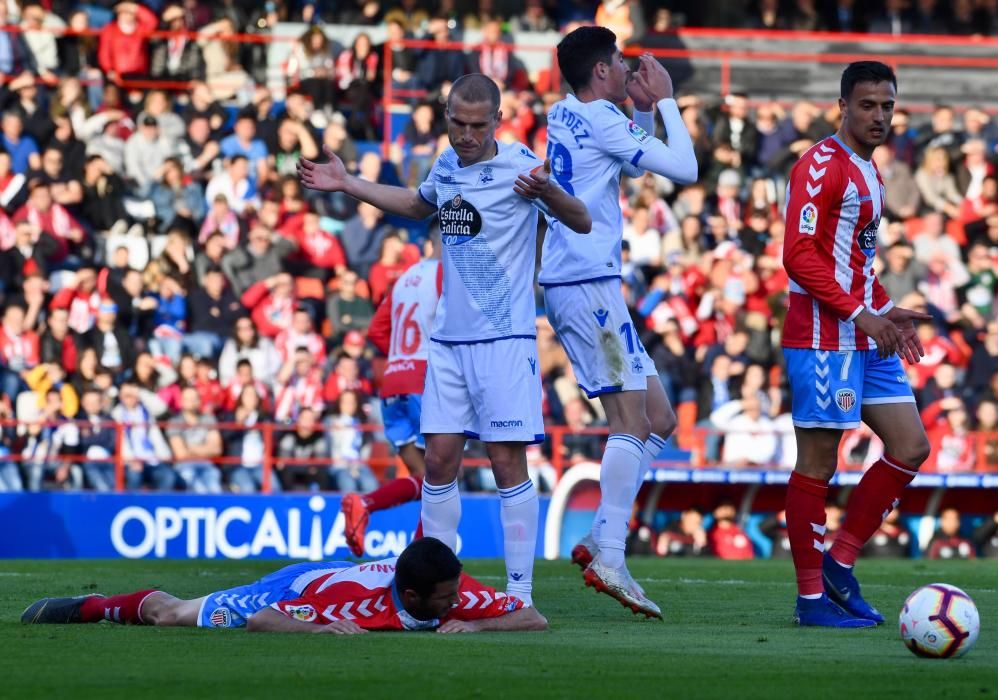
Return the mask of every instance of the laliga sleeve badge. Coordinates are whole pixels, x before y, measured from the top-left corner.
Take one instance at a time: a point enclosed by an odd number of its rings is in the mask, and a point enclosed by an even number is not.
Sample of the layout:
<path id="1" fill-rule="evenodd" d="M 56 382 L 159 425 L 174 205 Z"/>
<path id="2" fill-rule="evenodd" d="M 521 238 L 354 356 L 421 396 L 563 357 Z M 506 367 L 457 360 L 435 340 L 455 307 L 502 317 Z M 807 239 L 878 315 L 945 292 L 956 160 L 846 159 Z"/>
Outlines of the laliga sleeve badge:
<path id="1" fill-rule="evenodd" d="M 818 210 L 816 206 L 813 202 L 808 202 L 802 208 L 800 212 L 799 227 L 798 227 L 801 234 L 815 235 L 817 228 L 818 214 Z"/>
<path id="2" fill-rule="evenodd" d="M 650 137 L 649 133 L 645 131 L 642 127 L 638 125 L 633 121 L 628 121 L 626 127 L 628 134 L 636 141 L 640 144 L 644 144 Z"/>
<path id="3" fill-rule="evenodd" d="M 287 608 L 287 614 L 294 619 L 306 622 L 311 622 L 316 619 L 317 615 L 315 609 L 310 605 L 302 605 L 300 606 L 291 606 Z"/>

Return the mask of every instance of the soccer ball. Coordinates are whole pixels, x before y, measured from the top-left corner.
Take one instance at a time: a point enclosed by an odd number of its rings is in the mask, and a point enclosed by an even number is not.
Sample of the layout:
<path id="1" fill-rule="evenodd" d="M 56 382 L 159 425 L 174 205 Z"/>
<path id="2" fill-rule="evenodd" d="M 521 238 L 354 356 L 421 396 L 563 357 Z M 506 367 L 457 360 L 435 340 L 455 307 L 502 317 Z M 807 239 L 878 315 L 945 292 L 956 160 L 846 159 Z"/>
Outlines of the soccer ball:
<path id="1" fill-rule="evenodd" d="M 918 656 L 932 658 L 952 658 L 962 656 L 973 646 L 978 636 L 980 624 L 978 610 L 970 597 L 957 587 L 943 583 L 933 583 L 917 589 L 907 598 L 900 614 L 899 625 L 901 638 L 909 649 Z"/>

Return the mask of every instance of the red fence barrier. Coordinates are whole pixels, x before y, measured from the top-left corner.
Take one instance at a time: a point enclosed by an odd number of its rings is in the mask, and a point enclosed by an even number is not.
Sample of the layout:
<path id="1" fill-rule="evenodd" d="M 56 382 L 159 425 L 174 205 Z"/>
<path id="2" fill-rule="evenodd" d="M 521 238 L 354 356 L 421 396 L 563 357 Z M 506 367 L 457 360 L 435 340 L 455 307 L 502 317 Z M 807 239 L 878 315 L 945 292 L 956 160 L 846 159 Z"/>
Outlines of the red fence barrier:
<path id="1" fill-rule="evenodd" d="M 69 452 L 46 458 L 46 462 L 63 464 L 92 463 L 114 463 L 116 490 L 125 490 L 126 459 L 123 447 L 126 429 L 137 425 L 154 426 L 161 429 L 173 427 L 216 429 L 222 431 L 257 431 L 262 433 L 264 448 L 262 459 L 262 493 L 271 493 L 275 469 L 279 468 L 314 467 L 330 468 L 343 463 L 334 456 L 327 460 L 281 457 L 276 454 L 276 436 L 296 430 L 292 424 L 261 423 L 248 427 L 240 423 L 219 423 L 207 426 L 168 421 L 144 424 L 128 424 L 109 421 L 98 424 L 103 428 L 115 430 L 115 453 L 108 458 L 96 459 Z M 736 466 L 706 459 L 705 441 L 710 434 L 723 436 L 724 432 L 697 427 L 677 436 L 683 450 L 676 453 L 676 458 L 656 461 L 657 467 L 731 468 Z M 606 426 L 574 431 L 566 426 L 546 426 L 550 455 L 549 463 L 559 478 L 573 465 L 564 454 L 566 436 L 592 435 L 602 437 L 608 434 Z M 360 460 L 382 478 L 390 467 L 405 468 L 390 452 L 386 442 L 376 441 L 371 454 Z M 973 472 L 998 471 L 998 467 L 987 469 L 986 446 L 998 444 L 998 432 L 970 433 L 969 438 L 974 441 L 977 458 Z M 20 421 L 7 419 L 0 421 L 1 428 L 14 428 L 23 436 L 33 427 L 93 426 L 90 421 Z M 211 463 L 220 467 L 243 465 L 242 458 L 230 455 L 206 459 L 201 458 L 182 460 L 172 458 L 163 462 L 175 464 L 194 461 Z M 483 468 L 489 466 L 488 459 L 465 458 L 464 468 Z M 0 460 L 18 463 L 28 461 L 32 457 L 13 452 Z M 383 429 L 379 424 L 355 426 L 363 432 L 379 434 Z M 839 462 L 841 470 L 862 470 L 862 464 L 849 463 L 843 459 Z M 778 464 L 758 464 L 751 468 L 781 469 Z M 936 472 L 934 464 L 925 464 L 922 471 Z M 317 430 L 329 431 L 326 426 L 317 426 Z M 598 459 L 598 455 L 590 455 L 585 460 Z M 783 437 L 792 439 L 789 434 Z"/>

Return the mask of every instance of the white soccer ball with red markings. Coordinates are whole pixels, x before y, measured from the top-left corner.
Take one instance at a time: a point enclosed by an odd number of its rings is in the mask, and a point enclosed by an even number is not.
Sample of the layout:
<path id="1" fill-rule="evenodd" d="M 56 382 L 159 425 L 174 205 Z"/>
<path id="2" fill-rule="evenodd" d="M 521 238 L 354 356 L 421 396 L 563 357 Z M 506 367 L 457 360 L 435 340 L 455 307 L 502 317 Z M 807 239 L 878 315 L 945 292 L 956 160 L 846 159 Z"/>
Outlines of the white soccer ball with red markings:
<path id="1" fill-rule="evenodd" d="M 899 625 L 901 638 L 909 649 L 918 656 L 932 658 L 954 658 L 964 655 L 977 641 L 980 626 L 979 613 L 972 599 L 959 588 L 945 583 L 934 583 L 919 588 L 908 597 L 900 613 Z"/>

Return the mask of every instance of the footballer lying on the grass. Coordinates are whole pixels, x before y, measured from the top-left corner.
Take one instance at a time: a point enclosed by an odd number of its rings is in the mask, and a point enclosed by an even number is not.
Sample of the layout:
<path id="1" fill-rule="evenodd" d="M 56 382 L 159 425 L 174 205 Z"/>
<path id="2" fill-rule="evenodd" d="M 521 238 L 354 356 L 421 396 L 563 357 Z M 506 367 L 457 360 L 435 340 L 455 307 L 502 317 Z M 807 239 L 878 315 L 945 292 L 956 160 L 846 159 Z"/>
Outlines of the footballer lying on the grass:
<path id="1" fill-rule="evenodd" d="M 181 600 L 161 591 L 149 590 L 107 597 L 96 595 L 74 598 L 45 598 L 30 605 L 20 618 L 24 624 L 54 623 L 58 624 L 109 621 L 125 624 L 201 627 L 247 627 L 248 631 L 303 632 L 350 634 L 378 630 L 436 630 L 443 633 L 485 631 L 534 631 L 547 629 L 547 619 L 517 598 L 500 593 L 461 572 L 462 564 L 448 547 L 435 538 L 424 538 L 411 543 L 398 558 L 360 564 L 345 562 L 302 563 L 288 566 L 257 581 L 195 599 Z"/>

